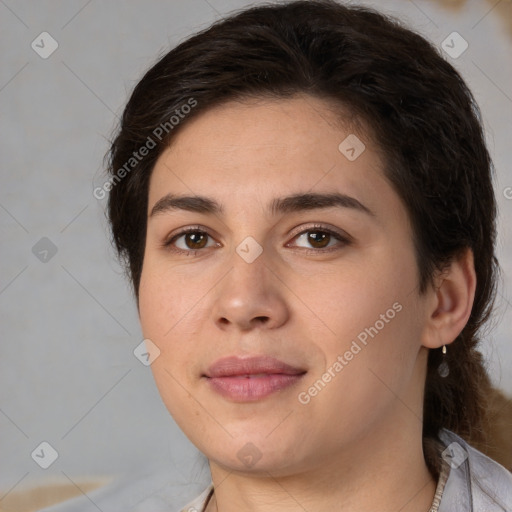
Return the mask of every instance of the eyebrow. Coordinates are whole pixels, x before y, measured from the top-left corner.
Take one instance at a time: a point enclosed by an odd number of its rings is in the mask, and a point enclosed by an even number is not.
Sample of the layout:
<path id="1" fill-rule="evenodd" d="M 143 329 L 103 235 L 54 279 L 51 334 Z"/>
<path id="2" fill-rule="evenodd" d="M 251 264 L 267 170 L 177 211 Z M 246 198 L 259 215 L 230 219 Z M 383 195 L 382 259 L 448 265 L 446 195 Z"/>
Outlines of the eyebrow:
<path id="1" fill-rule="evenodd" d="M 345 194 L 337 193 L 300 193 L 292 195 L 273 199 L 270 203 L 268 208 L 269 212 L 273 215 L 317 209 L 335 207 L 352 209 L 372 216 L 376 216 L 369 208 L 353 197 Z M 150 217 L 176 210 L 184 210 L 198 213 L 209 214 L 223 214 L 223 206 L 213 199 L 202 196 L 188 196 L 167 194 L 156 202 L 150 213 Z"/>

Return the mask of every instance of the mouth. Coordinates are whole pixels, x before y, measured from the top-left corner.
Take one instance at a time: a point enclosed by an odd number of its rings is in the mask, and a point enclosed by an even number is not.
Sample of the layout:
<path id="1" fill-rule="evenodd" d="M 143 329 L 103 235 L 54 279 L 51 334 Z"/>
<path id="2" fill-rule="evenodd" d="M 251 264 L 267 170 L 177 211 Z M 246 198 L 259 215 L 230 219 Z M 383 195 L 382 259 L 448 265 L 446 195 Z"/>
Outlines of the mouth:
<path id="1" fill-rule="evenodd" d="M 260 400 L 272 394 L 290 387 L 300 381 L 307 371 L 267 356 L 245 357 L 230 356 L 219 360 L 209 367 L 207 371 L 203 376 L 212 390 L 223 397 L 235 402 L 251 402 Z"/>

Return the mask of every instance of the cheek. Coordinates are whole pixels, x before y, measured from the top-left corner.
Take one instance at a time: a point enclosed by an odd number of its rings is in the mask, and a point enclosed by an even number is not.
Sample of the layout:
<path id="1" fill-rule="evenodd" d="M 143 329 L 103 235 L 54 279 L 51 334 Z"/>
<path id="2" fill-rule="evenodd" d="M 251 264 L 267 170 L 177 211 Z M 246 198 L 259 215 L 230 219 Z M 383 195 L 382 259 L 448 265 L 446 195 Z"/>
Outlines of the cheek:
<path id="1" fill-rule="evenodd" d="M 391 390 L 399 393 L 412 374 L 420 346 L 421 334 L 421 315 L 417 293 L 417 276 L 414 258 L 398 260 L 389 255 L 376 258 L 377 265 L 352 266 L 349 272 L 334 273 L 311 282 L 305 293 L 324 324 L 328 326 L 330 332 L 316 340 L 326 355 L 327 367 L 323 370 L 337 376 L 331 380 L 335 385 L 328 384 L 334 394 L 327 401 L 332 400 L 340 406 L 358 409 L 363 413 L 361 407 L 377 407 L 380 401 L 393 396 Z M 318 373 L 312 376 L 311 383 L 323 376 Z"/>
<path id="2" fill-rule="evenodd" d="M 193 356 L 190 352 L 191 344 L 183 342 L 183 338 L 180 334 L 181 325 L 180 321 L 185 313 L 186 301 L 179 301 L 182 291 L 174 289 L 174 283 L 163 280 L 158 272 L 151 272 L 148 265 L 142 273 L 139 291 L 139 312 L 142 331 L 145 339 L 149 339 L 160 349 L 160 355 L 151 363 L 151 369 L 157 387 L 163 402 L 172 416 L 182 428 L 187 426 L 180 423 L 180 411 L 186 410 L 188 415 L 194 415 L 194 404 L 187 401 L 186 371 Z"/>
<path id="3" fill-rule="evenodd" d="M 203 329 L 208 311 L 208 303 L 204 300 L 205 290 L 211 288 L 207 276 L 183 276 L 179 269 L 171 269 L 148 258 L 142 273 L 139 291 L 139 315 L 143 336 L 155 343 L 160 351 L 159 357 L 152 363 L 151 368 L 158 388 L 168 408 L 182 400 L 181 394 L 198 375 L 200 359 L 198 355 L 208 356 L 208 345 L 201 346 L 201 342 L 206 337 L 199 332 Z"/>
<path id="4" fill-rule="evenodd" d="M 338 350 L 368 328 L 374 334 L 376 329 L 380 333 L 389 332 L 392 324 L 396 327 L 404 313 L 396 311 L 403 308 L 414 296 L 414 291 L 417 285 L 414 261 L 401 261 L 392 254 L 377 251 L 371 257 L 364 260 L 358 256 L 347 259 L 329 271 L 299 280 L 295 283 L 294 290 L 301 290 L 298 294 L 325 325 L 329 327 L 330 334 L 328 347 L 332 345 Z"/>
<path id="5" fill-rule="evenodd" d="M 149 338 L 153 337 L 164 344 L 164 348 L 185 326 L 189 327 L 195 323 L 187 321 L 194 316 L 204 294 L 204 288 L 208 289 L 208 281 L 207 276 L 184 275 L 178 267 L 177 269 L 148 257 L 143 268 L 139 290 L 139 309 L 140 321 L 144 335 Z"/>
<path id="6" fill-rule="evenodd" d="M 410 399 L 411 378 L 415 370 L 419 347 L 417 325 L 408 318 L 413 305 L 402 300 L 389 305 L 385 300 L 383 305 L 364 303 L 365 309 L 361 312 L 363 304 L 353 310 L 354 315 L 366 316 L 366 320 L 358 320 L 359 326 L 353 323 L 349 311 L 344 311 L 336 327 L 338 336 L 329 339 L 323 338 L 321 342 L 326 358 L 326 366 L 313 374 L 300 390 L 306 393 L 301 398 L 310 402 L 302 407 L 316 418 L 314 427 L 318 435 L 331 436 L 341 442 L 357 438 L 372 430 L 379 421 L 395 414 L 406 417 L 418 407 Z M 416 410 L 417 417 L 421 417 L 421 410 Z M 385 320 L 380 319 L 383 313 Z"/>

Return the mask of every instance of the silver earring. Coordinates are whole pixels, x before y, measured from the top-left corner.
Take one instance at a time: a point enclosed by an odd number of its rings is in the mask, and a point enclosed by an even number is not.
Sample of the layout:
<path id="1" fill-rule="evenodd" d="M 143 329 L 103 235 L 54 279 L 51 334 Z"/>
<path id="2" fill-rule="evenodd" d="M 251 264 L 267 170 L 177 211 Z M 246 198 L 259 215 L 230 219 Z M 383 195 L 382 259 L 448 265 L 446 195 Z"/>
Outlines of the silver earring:
<path id="1" fill-rule="evenodd" d="M 443 378 L 446 378 L 449 374 L 450 372 L 448 364 L 446 361 L 446 357 L 447 349 L 445 344 L 442 348 L 443 360 L 438 367 L 438 371 L 439 375 Z"/>

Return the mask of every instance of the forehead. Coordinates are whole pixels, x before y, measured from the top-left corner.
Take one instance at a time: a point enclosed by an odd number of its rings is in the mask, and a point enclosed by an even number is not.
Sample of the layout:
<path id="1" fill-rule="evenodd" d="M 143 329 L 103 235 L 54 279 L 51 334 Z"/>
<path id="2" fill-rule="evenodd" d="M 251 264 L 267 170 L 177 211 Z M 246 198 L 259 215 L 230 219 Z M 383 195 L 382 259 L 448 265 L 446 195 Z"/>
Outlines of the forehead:
<path id="1" fill-rule="evenodd" d="M 295 192 L 294 187 L 300 186 L 300 191 L 311 190 L 320 185 L 329 187 L 343 185 L 346 193 L 362 182 L 382 179 L 382 164 L 368 133 L 364 132 L 359 122 L 357 133 L 354 124 L 340 114 L 340 109 L 325 101 L 312 97 L 301 96 L 290 99 L 263 99 L 232 102 L 205 111 L 185 124 L 173 139 L 169 148 L 165 150 L 156 163 L 151 181 L 150 194 L 157 193 L 166 185 L 180 191 L 195 192 L 194 187 L 208 185 L 210 191 L 215 190 L 219 193 L 230 191 L 236 186 L 237 194 L 256 194 L 273 187 Z"/>
<path id="2" fill-rule="evenodd" d="M 283 99 L 259 98 L 232 101 L 207 110 L 188 122 L 172 141 L 171 149 L 177 156 L 181 152 L 189 152 L 192 148 L 196 155 L 206 152 L 211 156 L 221 156 L 253 153 L 261 157 L 281 155 L 284 150 L 288 158 L 307 152 L 319 153 L 327 151 L 326 158 L 338 157 L 338 147 L 344 133 L 349 134 L 358 130 L 359 139 L 369 139 L 369 134 L 361 133 L 360 122 L 341 107 L 314 97 L 303 95 L 298 95 L 292 98 Z"/>

